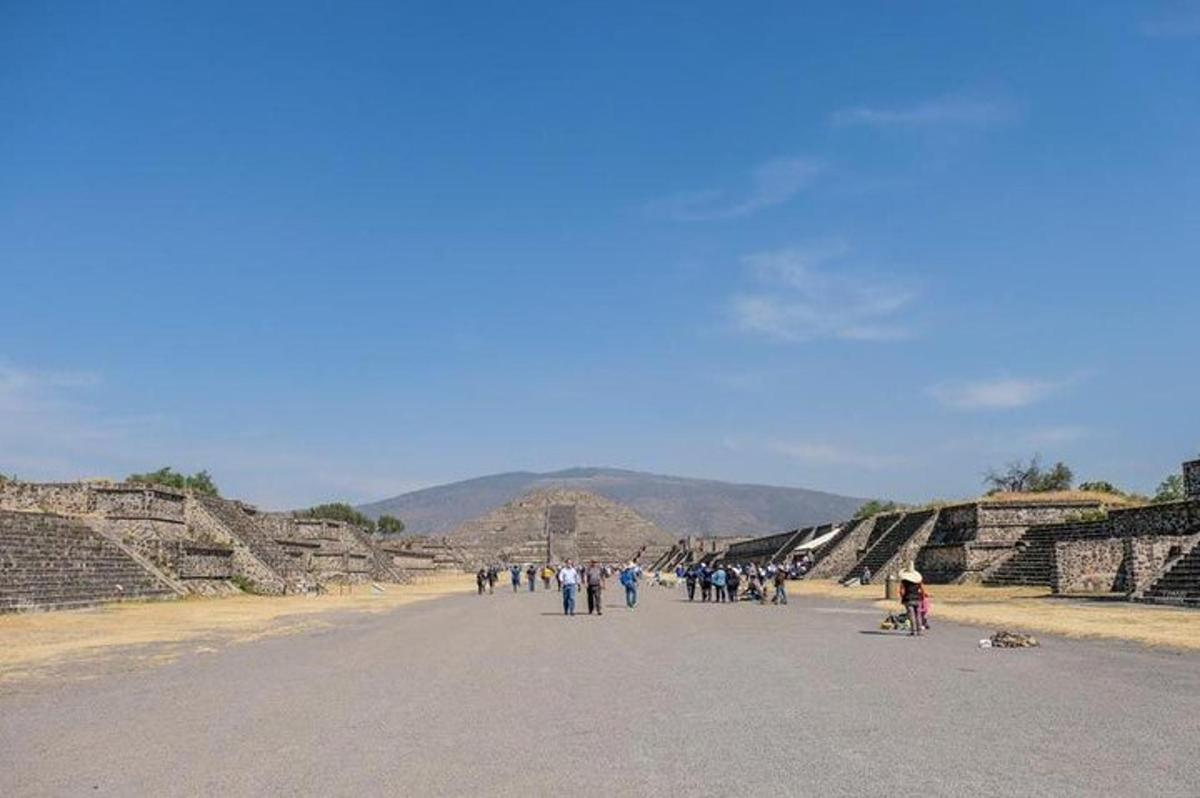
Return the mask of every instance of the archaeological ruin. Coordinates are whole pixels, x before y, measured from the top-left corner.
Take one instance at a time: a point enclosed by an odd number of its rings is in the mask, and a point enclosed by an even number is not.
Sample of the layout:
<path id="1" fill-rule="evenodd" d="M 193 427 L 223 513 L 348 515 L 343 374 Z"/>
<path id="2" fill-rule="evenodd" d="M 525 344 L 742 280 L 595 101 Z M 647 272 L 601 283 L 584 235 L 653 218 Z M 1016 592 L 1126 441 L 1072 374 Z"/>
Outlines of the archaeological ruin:
<path id="1" fill-rule="evenodd" d="M 159 486 L 101 481 L 45 484 L 10 481 L 0 482 L 0 611 L 71 608 L 124 599 L 172 598 L 189 595 L 223 595 L 246 591 L 263 594 L 286 594 L 319 591 L 335 584 L 408 581 L 413 574 L 447 568 L 461 569 L 458 553 L 446 542 L 411 539 L 396 543 L 376 541 L 355 526 L 342 522 L 265 512 L 243 502 L 176 491 Z"/>
<path id="2" fill-rule="evenodd" d="M 468 553 L 468 558 L 478 562 L 505 562 L 526 563 L 600 560 L 604 563 L 636 559 L 644 563 L 656 560 L 672 547 L 675 541 L 671 535 L 627 507 L 587 491 L 562 489 L 542 489 L 533 491 L 459 527 L 448 535 L 448 539 Z"/>
<path id="3" fill-rule="evenodd" d="M 730 545 L 722 559 L 732 562 L 786 563 L 810 540 L 809 550 L 815 561 L 810 577 L 849 581 L 869 571 L 873 578 L 884 579 L 912 562 L 932 584 L 975 582 L 993 586 L 1014 585 L 1043 586 L 1058 594 L 1106 594 L 1144 602 L 1200 606 L 1200 464 L 1200 459 L 1183 464 L 1185 495 L 1181 500 L 1134 507 L 1110 507 L 1098 500 L 1065 500 L 1050 496 L 993 497 L 954 505 L 889 512 L 826 527 L 780 533 Z"/>
<path id="4" fill-rule="evenodd" d="M 630 508 L 584 490 L 538 489 L 464 524 L 442 539 L 411 537 L 381 541 L 344 522 L 260 510 L 242 502 L 148 485 L 100 481 L 46 484 L 0 481 L 0 611 L 81 607 L 107 601 L 237 593 L 286 594 L 320 591 L 334 584 L 408 581 L 414 574 L 475 568 L 483 564 L 636 560 L 651 571 L 666 571 L 693 563 L 787 563 L 804 553 L 815 561 L 809 577 L 849 581 L 867 572 L 880 580 L 912 563 L 934 584 L 1037 585 L 1059 594 L 1102 594 L 1146 602 L 1200 606 L 1200 462 L 1183 464 L 1184 499 L 1145 506 L 1107 506 L 1101 499 L 997 495 L 966 503 L 896 511 L 752 538 L 675 538 Z"/>

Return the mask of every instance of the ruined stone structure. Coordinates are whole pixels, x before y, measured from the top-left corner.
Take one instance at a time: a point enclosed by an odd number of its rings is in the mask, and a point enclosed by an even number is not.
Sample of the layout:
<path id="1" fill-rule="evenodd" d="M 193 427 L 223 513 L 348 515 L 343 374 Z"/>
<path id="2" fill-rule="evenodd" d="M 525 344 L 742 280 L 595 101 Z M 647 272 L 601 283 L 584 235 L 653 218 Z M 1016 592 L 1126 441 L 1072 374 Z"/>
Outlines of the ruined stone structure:
<path id="1" fill-rule="evenodd" d="M 0 510 L 0 612 L 53 608 L 78 608 L 112 600 L 172 598 L 177 595 L 173 586 L 146 569 L 123 549 L 79 520 L 49 513 Z"/>
<path id="2" fill-rule="evenodd" d="M 1185 496 L 1190 499 L 1200 499 L 1200 459 L 1184 463 L 1182 467 L 1183 473 Z"/>
<path id="3" fill-rule="evenodd" d="M 1075 519 L 1102 509 L 1099 501 L 1049 501 L 1030 499 L 1021 501 L 984 500 L 940 508 L 935 527 L 916 560 L 918 568 L 926 578 L 935 583 L 988 582 L 996 584 L 1045 584 L 1036 580 L 1048 577 L 1039 557 L 1026 557 L 1006 570 L 999 570 L 1031 542 L 1025 535 L 1033 526 Z"/>
<path id="4" fill-rule="evenodd" d="M 1134 599 L 1150 602 L 1200 605 L 1200 497 L 1176 502 L 1110 511 L 1106 518 L 1087 523 L 1054 525 L 1037 530 L 1050 548 L 1051 588 L 1058 593 L 1123 593 Z"/>
<path id="5" fill-rule="evenodd" d="M 380 548 L 392 559 L 393 567 L 412 572 L 461 571 L 467 564 L 465 553 L 460 550 L 444 538 L 436 538 L 425 536 L 415 536 L 381 543 Z"/>
<path id="6" fill-rule="evenodd" d="M 713 538 L 709 537 L 687 537 L 678 541 L 648 566 L 650 571 L 670 571 L 681 565 L 705 562 L 713 562 L 720 558 L 729 546 L 752 539 L 748 537 Z"/>
<path id="7" fill-rule="evenodd" d="M 247 590 L 271 594 L 308 591 L 330 582 L 404 581 L 407 571 L 362 531 L 343 523 L 262 513 L 245 503 L 175 491 L 158 486 L 103 482 L 36 484 L 5 481 L 0 488 L 0 562 L 0 610 L 70 607 L 109 600 L 194 594 L 217 595 Z"/>
<path id="8" fill-rule="evenodd" d="M 1183 464 L 1186 499 L 1141 507 L 1105 507 L 1099 500 L 1073 501 L 1027 497 L 1018 501 L 989 499 L 939 508 L 881 514 L 833 527 L 837 532 L 814 552 L 817 560 L 811 578 L 853 578 L 868 568 L 876 579 L 892 574 L 912 561 L 930 583 L 979 582 L 990 585 L 1036 585 L 1061 593 L 1117 593 L 1138 601 L 1200 606 L 1200 460 Z M 796 549 L 797 531 L 762 537 L 730 547 L 725 558 L 731 561 L 781 562 L 787 549 Z"/>
<path id="9" fill-rule="evenodd" d="M 448 536 L 449 540 L 466 551 L 471 562 L 561 562 L 569 558 L 578 561 L 597 560 L 612 562 L 637 558 L 648 563 L 656 560 L 670 549 L 674 541 L 670 535 L 629 508 L 589 492 L 563 489 L 536 490 L 462 525 Z"/>

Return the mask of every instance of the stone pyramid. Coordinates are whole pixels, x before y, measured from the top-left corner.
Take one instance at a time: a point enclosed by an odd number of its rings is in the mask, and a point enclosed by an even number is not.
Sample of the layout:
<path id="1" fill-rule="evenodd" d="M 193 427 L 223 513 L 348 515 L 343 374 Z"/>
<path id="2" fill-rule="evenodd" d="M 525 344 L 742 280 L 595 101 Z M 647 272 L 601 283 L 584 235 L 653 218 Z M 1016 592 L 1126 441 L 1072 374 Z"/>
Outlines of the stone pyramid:
<path id="1" fill-rule="evenodd" d="M 607 562 L 627 561 L 644 550 L 656 552 L 673 544 L 674 537 L 627 507 L 590 492 L 565 489 L 542 489 L 533 491 L 460 526 L 449 535 L 449 541 L 470 551 L 479 562 L 499 561 L 514 562 L 561 562 L 568 558 L 583 562 L 593 558 Z"/>

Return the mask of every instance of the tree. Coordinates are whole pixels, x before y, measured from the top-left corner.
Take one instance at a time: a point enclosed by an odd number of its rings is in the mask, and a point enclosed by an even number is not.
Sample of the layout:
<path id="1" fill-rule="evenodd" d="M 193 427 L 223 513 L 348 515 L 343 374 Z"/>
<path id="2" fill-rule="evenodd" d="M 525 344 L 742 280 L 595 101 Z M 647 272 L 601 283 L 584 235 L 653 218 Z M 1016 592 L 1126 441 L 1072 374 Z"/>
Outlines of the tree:
<path id="1" fill-rule="evenodd" d="M 1155 495 L 1152 500 L 1155 503 L 1161 503 L 1184 500 L 1185 494 L 1183 479 L 1181 475 L 1176 473 L 1165 478 L 1158 487 Z"/>
<path id="2" fill-rule="evenodd" d="M 1073 482 L 1073 472 L 1065 463 L 1058 461 L 1050 470 L 1042 470 L 1040 455 L 1035 455 L 1028 463 L 1018 460 L 1008 463 L 1003 470 L 990 469 L 984 477 L 985 484 L 989 486 L 989 493 L 1008 492 L 1014 493 L 1029 492 L 1043 492 L 1069 490 Z"/>
<path id="3" fill-rule="evenodd" d="M 326 519 L 343 522 L 358 526 L 371 533 L 375 532 L 375 524 L 371 519 L 355 509 L 347 503 L 340 502 L 318 505 L 303 511 L 298 514 L 302 517 Z"/>
<path id="4" fill-rule="evenodd" d="M 1122 495 L 1125 493 L 1112 483 L 1105 480 L 1094 480 L 1092 481 L 1086 481 L 1078 485 L 1078 490 L 1088 492 L 1106 493 L 1118 495 Z"/>
<path id="5" fill-rule="evenodd" d="M 1067 491 L 1071 489 L 1074 477 L 1072 470 L 1060 460 L 1048 471 L 1037 474 L 1032 485 L 1031 489 L 1036 492 Z"/>
<path id="6" fill-rule="evenodd" d="M 140 474 L 131 474 L 126 478 L 126 482 L 158 485 L 183 491 L 190 491 L 201 495 L 214 496 L 219 496 L 219 491 L 211 476 L 206 470 L 202 470 L 192 475 L 186 475 L 175 471 L 170 467 L 165 467 L 156 471 Z"/>
<path id="7" fill-rule="evenodd" d="M 898 505 L 892 501 L 884 501 L 876 499 L 872 499 L 861 506 L 854 515 L 854 519 L 861 519 L 870 517 L 881 513 L 890 512 L 898 509 Z"/>
<path id="8" fill-rule="evenodd" d="M 989 493 L 1004 492 L 1016 493 L 1030 491 L 1033 483 L 1041 475 L 1040 457 L 1035 455 L 1028 464 L 1020 460 L 1010 462 L 1001 470 L 991 469 L 985 474 L 984 481 L 990 488 Z"/>
<path id="9" fill-rule="evenodd" d="M 402 520 L 393 516 L 384 514 L 379 517 L 376 522 L 376 528 L 379 535 L 386 536 L 398 536 L 402 535 L 405 529 L 405 525 Z"/>

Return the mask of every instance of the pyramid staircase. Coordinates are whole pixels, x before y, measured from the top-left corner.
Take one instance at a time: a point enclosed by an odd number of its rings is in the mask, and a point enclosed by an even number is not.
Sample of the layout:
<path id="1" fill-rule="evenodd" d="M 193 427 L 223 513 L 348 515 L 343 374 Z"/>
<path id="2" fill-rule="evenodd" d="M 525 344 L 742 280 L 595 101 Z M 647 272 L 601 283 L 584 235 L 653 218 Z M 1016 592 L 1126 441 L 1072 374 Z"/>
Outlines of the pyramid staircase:
<path id="1" fill-rule="evenodd" d="M 904 514 L 884 532 L 876 537 L 875 542 L 842 579 L 851 579 L 861 574 L 865 568 L 869 568 L 872 575 L 880 575 L 908 542 L 921 530 L 937 516 L 937 510 L 923 510 Z"/>
<path id="2" fill-rule="evenodd" d="M 1197 543 L 1179 559 L 1146 591 L 1140 600 L 1153 603 L 1200 607 L 1200 543 Z"/>
<path id="3" fill-rule="evenodd" d="M 200 506 L 224 526 L 229 534 L 241 542 L 265 565 L 281 577 L 290 591 L 304 591 L 313 585 L 313 580 L 305 571 L 266 530 L 253 520 L 241 504 L 215 497 L 198 496 L 197 500 Z"/>
<path id="4" fill-rule="evenodd" d="M 366 551 L 370 567 L 371 579 L 401 583 L 410 581 L 410 577 L 404 572 L 394 566 L 390 555 L 383 551 L 379 543 L 353 524 L 347 524 L 346 529 L 359 546 Z"/>
<path id="5" fill-rule="evenodd" d="M 834 537 L 811 552 L 813 558 L 814 564 L 819 563 L 824 557 L 835 549 L 854 531 L 866 520 L 864 519 L 854 519 L 844 524 L 842 528 Z"/>
<path id="6" fill-rule="evenodd" d="M 0 612 L 79 608 L 116 600 L 174 598 L 176 593 L 113 543 L 80 521 L 49 514 L 0 511 Z"/>
<path id="7" fill-rule="evenodd" d="M 1055 575 L 1055 527 L 1035 527 L 1028 529 L 1016 543 L 1016 552 L 984 577 L 983 584 L 990 586 L 1052 586 Z"/>

